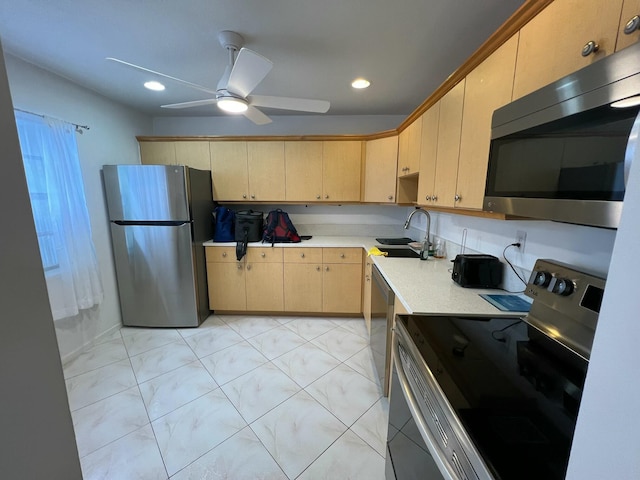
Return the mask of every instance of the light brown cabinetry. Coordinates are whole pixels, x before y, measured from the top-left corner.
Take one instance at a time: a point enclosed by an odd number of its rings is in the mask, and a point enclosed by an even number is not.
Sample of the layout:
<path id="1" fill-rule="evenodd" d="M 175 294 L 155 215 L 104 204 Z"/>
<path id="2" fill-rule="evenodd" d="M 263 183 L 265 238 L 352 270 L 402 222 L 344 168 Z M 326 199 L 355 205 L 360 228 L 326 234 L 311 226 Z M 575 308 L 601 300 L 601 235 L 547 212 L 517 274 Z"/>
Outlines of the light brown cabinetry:
<path id="1" fill-rule="evenodd" d="M 323 312 L 340 313 L 361 313 L 362 299 L 362 248 L 323 248 Z"/>
<path id="2" fill-rule="evenodd" d="M 284 311 L 289 312 L 322 312 L 322 248 L 297 248 L 284 248 Z"/>
<path id="3" fill-rule="evenodd" d="M 322 200 L 323 184 L 322 179 L 323 145 L 323 141 L 284 141 L 285 162 L 286 192 L 285 197 L 287 201 L 293 201 L 316 202 Z"/>
<path id="4" fill-rule="evenodd" d="M 436 167 L 439 124 L 440 102 L 437 102 L 422 115 L 422 129 L 420 159 L 420 172 L 418 184 L 417 203 L 423 205 L 430 205 L 434 194 L 435 178 Z"/>
<path id="5" fill-rule="evenodd" d="M 491 134 L 491 124 L 493 111 L 511 101 L 518 40 L 517 33 L 468 75 L 465 81 L 464 110 L 462 126 L 454 207 L 482 210 L 483 203 Z"/>
<path id="6" fill-rule="evenodd" d="M 367 203 L 394 203 L 396 196 L 396 177 L 398 157 L 398 136 L 384 138 L 371 140 L 365 143 L 365 165 L 364 192 L 363 201 Z"/>
<path id="7" fill-rule="evenodd" d="M 326 202 L 356 202 L 360 200 L 362 157 L 362 141 L 323 141 L 323 191 L 322 200 Z"/>
<path id="8" fill-rule="evenodd" d="M 249 197 L 249 193 L 247 159 L 247 144 L 243 141 L 226 141 L 222 142 L 210 142 L 210 156 L 213 191 L 213 199 L 219 201 L 225 200 L 232 201 L 248 201 Z"/>
<path id="9" fill-rule="evenodd" d="M 252 247 L 247 249 L 246 262 L 246 297 L 247 311 L 284 311 L 283 270 L 283 249 L 270 247 Z"/>
<path id="10" fill-rule="evenodd" d="M 517 58 L 513 98 L 519 98 L 591 63 L 612 53 L 616 46 L 616 40 L 623 0 L 555 0 L 521 29 Z M 585 56 L 582 55 L 583 48 L 588 48 L 590 42 L 597 44 L 597 50 Z"/>
<path id="11" fill-rule="evenodd" d="M 443 207 L 453 207 L 455 202 L 455 196 L 462 121 L 465 81 L 463 80 L 442 97 L 440 101 L 439 124 L 437 142 L 436 166 L 434 190 L 430 205 L 435 205 Z"/>
<path id="12" fill-rule="evenodd" d="M 251 201 L 280 201 L 285 200 L 285 163 L 284 142 L 280 141 L 247 142 L 247 157 L 248 175 L 249 197 Z"/>
<path id="13" fill-rule="evenodd" d="M 368 256 L 366 252 L 363 252 L 363 285 L 362 283 L 363 296 L 362 309 L 367 331 L 371 334 L 371 329 L 372 307 L 371 303 L 372 299 L 372 270 L 373 266 L 372 261 Z"/>
<path id="14" fill-rule="evenodd" d="M 618 32 L 616 46 L 616 52 L 640 40 L 640 0 L 624 0 L 622 10 Z"/>
<path id="15" fill-rule="evenodd" d="M 164 141 L 152 142 L 139 142 L 140 154 L 142 164 L 159 165 L 157 164 L 166 165 L 176 165 L 176 157 L 175 142 Z"/>
<path id="16" fill-rule="evenodd" d="M 422 118 L 420 117 L 413 122 L 399 134 L 398 159 L 398 177 L 402 177 L 419 173 L 420 154 L 422 129 Z"/>
<path id="17" fill-rule="evenodd" d="M 245 272 L 244 263 L 236 261 L 235 252 L 235 248 L 227 247 L 205 247 L 207 270 L 209 305 L 210 310 L 219 310 L 242 311 L 247 310 L 246 299 Z"/>

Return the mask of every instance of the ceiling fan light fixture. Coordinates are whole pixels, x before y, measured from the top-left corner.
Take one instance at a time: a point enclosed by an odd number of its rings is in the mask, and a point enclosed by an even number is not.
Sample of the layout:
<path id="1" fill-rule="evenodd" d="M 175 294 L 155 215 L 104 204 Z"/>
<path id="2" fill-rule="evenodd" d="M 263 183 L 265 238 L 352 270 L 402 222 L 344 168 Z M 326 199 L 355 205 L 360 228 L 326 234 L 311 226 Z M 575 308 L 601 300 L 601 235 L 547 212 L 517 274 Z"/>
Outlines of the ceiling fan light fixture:
<path id="1" fill-rule="evenodd" d="M 248 105 L 246 101 L 242 99 L 233 97 L 224 97 L 217 100 L 217 106 L 222 110 L 229 113 L 242 113 L 248 110 Z"/>
<path id="2" fill-rule="evenodd" d="M 165 86 L 161 83 L 156 81 L 148 81 L 144 83 L 144 87 L 150 90 L 157 91 L 163 91 L 165 90 Z"/>
<path id="3" fill-rule="evenodd" d="M 630 97 L 611 103 L 610 106 L 614 108 L 627 108 L 634 107 L 640 105 L 640 95 Z"/>
<path id="4" fill-rule="evenodd" d="M 370 82 L 367 80 L 363 78 L 356 78 L 351 84 L 352 87 L 356 89 L 364 89 L 370 86 Z"/>

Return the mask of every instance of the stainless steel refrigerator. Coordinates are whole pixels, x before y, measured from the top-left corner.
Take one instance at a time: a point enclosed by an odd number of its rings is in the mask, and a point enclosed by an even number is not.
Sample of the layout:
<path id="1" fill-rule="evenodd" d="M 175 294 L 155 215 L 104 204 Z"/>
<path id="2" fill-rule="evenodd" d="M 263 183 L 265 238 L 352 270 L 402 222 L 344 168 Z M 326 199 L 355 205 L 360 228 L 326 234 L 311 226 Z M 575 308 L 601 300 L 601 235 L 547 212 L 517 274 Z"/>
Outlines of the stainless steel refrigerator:
<path id="1" fill-rule="evenodd" d="M 208 303 L 205 254 L 202 243 L 212 238 L 212 218 L 213 204 L 210 172 L 193 169 L 183 166 L 147 165 L 104 165 L 102 171 L 109 217 L 113 251 L 123 324 L 129 326 L 164 327 L 197 327 L 209 313 Z"/>

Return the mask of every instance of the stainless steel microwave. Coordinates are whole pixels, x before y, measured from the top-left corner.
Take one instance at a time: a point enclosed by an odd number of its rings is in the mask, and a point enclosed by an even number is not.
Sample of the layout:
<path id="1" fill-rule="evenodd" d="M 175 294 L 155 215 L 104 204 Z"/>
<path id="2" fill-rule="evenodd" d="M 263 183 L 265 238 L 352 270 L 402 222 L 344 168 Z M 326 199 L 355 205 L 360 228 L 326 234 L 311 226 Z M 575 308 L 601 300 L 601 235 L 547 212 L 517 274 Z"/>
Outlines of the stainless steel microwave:
<path id="1" fill-rule="evenodd" d="M 634 156 L 640 130 L 640 44 L 636 44 L 611 55 L 495 111 L 492 122 L 492 134 L 483 210 L 519 216 L 616 229 L 619 222 L 629 169 Z"/>

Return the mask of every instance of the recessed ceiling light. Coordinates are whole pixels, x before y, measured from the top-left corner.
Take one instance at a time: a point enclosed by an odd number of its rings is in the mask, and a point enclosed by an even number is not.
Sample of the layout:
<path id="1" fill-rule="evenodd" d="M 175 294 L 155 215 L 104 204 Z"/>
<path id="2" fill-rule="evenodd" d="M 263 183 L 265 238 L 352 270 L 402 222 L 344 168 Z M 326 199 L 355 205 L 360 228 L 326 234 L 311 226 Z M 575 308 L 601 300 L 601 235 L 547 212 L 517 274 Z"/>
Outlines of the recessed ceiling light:
<path id="1" fill-rule="evenodd" d="M 159 82 L 155 81 L 149 81 L 144 83 L 144 87 L 150 90 L 157 91 L 161 91 L 165 90 L 165 86 Z"/>
<path id="2" fill-rule="evenodd" d="M 640 105 L 640 95 L 630 97 L 611 103 L 610 106 L 616 108 L 626 108 L 638 106 Z"/>
<path id="3" fill-rule="evenodd" d="M 366 88 L 370 86 L 370 82 L 367 80 L 363 78 L 357 78 L 351 83 L 352 87 L 358 89 L 362 89 Z"/>
<path id="4" fill-rule="evenodd" d="M 240 113 L 245 112 L 248 108 L 248 104 L 242 99 L 237 98 L 233 97 L 225 97 L 227 98 L 222 98 L 217 101 L 218 107 L 223 110 L 230 113 Z"/>

